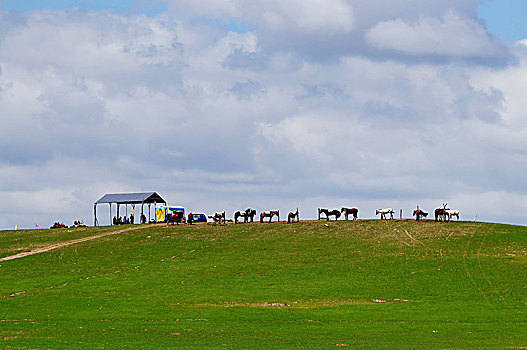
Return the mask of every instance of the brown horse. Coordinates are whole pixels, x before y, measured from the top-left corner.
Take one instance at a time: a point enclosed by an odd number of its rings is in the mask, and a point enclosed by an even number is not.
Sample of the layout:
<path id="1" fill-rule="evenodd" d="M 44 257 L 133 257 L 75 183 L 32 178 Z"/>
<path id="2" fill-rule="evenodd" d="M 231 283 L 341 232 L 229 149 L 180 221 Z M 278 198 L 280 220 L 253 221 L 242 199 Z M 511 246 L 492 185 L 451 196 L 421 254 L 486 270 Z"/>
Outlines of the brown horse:
<path id="1" fill-rule="evenodd" d="M 420 221 L 421 219 L 421 217 L 427 217 L 428 213 L 420 209 L 417 209 L 413 211 L 413 216 L 416 216 L 416 221 Z"/>
<path id="2" fill-rule="evenodd" d="M 318 220 L 321 220 L 321 214 L 323 214 L 326 216 L 326 220 L 328 221 L 331 219 L 328 217 L 332 216 L 335 216 L 335 221 L 336 219 L 337 221 L 341 214 L 341 212 L 337 209 L 330 210 L 325 208 L 318 208 Z"/>
<path id="3" fill-rule="evenodd" d="M 299 210 L 297 206 L 296 212 L 289 212 L 288 217 L 288 223 L 294 222 L 294 221 L 296 217 L 296 222 L 299 222 Z"/>
<path id="4" fill-rule="evenodd" d="M 273 217 L 276 216 L 277 216 L 278 222 L 280 221 L 279 218 L 279 210 L 274 210 L 276 211 L 262 212 L 261 211 L 260 218 L 260 222 L 262 223 L 264 222 L 264 218 L 269 217 L 269 223 L 271 222 Z"/>
<path id="5" fill-rule="evenodd" d="M 341 213 L 345 216 L 345 220 L 348 220 L 348 216 L 351 215 L 353 216 L 353 220 L 359 219 L 358 218 L 358 209 L 356 208 L 343 208 L 345 207 L 341 208 Z"/>

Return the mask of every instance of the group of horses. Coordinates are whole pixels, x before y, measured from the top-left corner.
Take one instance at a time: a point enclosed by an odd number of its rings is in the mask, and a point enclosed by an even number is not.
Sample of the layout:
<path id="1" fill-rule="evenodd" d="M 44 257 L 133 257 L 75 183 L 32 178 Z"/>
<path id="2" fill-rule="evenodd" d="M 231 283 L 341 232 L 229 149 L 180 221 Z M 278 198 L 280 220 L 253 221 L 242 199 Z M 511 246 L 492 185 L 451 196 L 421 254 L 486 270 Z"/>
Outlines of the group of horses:
<path id="1" fill-rule="evenodd" d="M 443 207 L 435 209 L 434 213 L 435 219 L 435 221 L 450 221 L 453 216 L 455 216 L 459 221 L 459 211 L 457 210 L 452 210 L 448 208 L 447 207 L 447 203 L 443 203 Z"/>
<path id="2" fill-rule="evenodd" d="M 234 217 L 235 224 L 236 223 L 238 223 L 238 219 L 241 217 L 243 217 L 245 223 L 250 222 L 248 221 L 253 222 L 256 215 L 256 210 L 252 209 L 253 208 L 249 208 L 243 211 L 239 211 L 235 212 Z"/>
<path id="3" fill-rule="evenodd" d="M 435 221 L 439 221 L 439 222 L 443 221 L 447 222 L 451 220 L 455 216 L 459 221 L 459 210 L 452 210 L 447 207 L 447 203 L 443 203 L 443 207 L 435 209 L 434 213 Z M 387 208 L 381 209 L 376 210 L 376 215 L 381 214 L 381 219 L 386 219 L 386 215 L 390 214 L 390 219 L 393 219 L 393 214 L 394 212 L 392 208 Z M 416 221 L 420 221 L 422 218 L 426 218 L 429 214 L 418 207 L 413 212 L 413 216 L 416 216 Z"/>
<path id="4" fill-rule="evenodd" d="M 334 209 L 318 208 L 318 219 L 321 220 L 321 214 L 325 215 L 325 219 L 329 221 L 332 215 L 337 221 L 341 215 L 344 215 L 346 220 L 348 220 L 348 216 L 352 215 L 355 221 L 358 217 L 358 208 L 343 208 L 339 211 L 338 209 Z M 435 221 L 450 221 L 452 217 L 456 217 L 459 221 L 459 210 L 452 210 L 446 207 L 447 203 L 443 203 L 443 208 L 435 209 Z M 376 215 L 380 215 L 380 219 L 383 220 L 388 218 L 393 219 L 394 217 L 394 210 L 391 208 L 376 209 Z M 417 221 L 427 217 L 428 213 L 418 208 L 414 210 L 413 214 L 416 218 Z"/>
<path id="5" fill-rule="evenodd" d="M 246 210 L 242 210 L 234 212 L 234 221 L 236 225 L 241 217 L 244 223 L 253 222 L 257 214 L 256 210 L 251 208 L 247 208 Z M 276 217 L 278 222 L 280 221 L 280 214 L 279 210 L 272 210 L 270 211 L 265 211 L 260 213 L 260 222 L 263 223 L 265 218 L 269 218 L 269 223 L 272 222 L 273 218 Z M 215 223 L 224 224 L 226 223 L 226 217 L 225 212 L 217 212 L 213 215 L 208 217 L 214 220 L 212 221 Z M 299 210 L 297 206 L 296 212 L 288 212 L 288 223 L 299 222 Z"/>
<path id="6" fill-rule="evenodd" d="M 321 215 L 323 214 L 324 215 L 326 220 L 329 221 L 331 216 L 335 216 L 335 220 L 339 219 L 341 215 L 344 215 L 346 221 L 347 220 L 349 219 L 349 215 L 352 215 L 352 219 L 354 220 L 358 219 L 358 209 L 356 208 L 348 208 L 344 207 L 340 210 L 336 209 L 318 208 L 318 220 L 322 219 Z"/>
<path id="7" fill-rule="evenodd" d="M 337 221 L 342 215 L 347 221 L 352 215 L 352 220 L 358 220 L 358 209 L 354 207 L 351 208 L 343 207 L 339 209 L 318 208 L 318 220 L 325 220 L 329 221 L 332 216 Z M 443 203 L 443 208 L 435 209 L 435 221 L 449 221 L 455 216 L 459 221 L 459 211 L 450 209 L 446 207 L 446 203 Z M 237 224 L 243 218 L 243 223 L 253 222 L 257 214 L 256 210 L 248 207 L 247 209 L 234 212 L 234 223 Z M 270 224 L 275 216 L 278 223 L 280 220 L 280 214 L 279 210 L 272 210 L 270 211 L 264 211 L 259 214 L 259 219 L 262 224 L 267 217 Z M 391 208 L 376 209 L 376 215 L 381 215 L 380 219 L 394 218 L 394 210 Z M 214 223 L 226 224 L 226 216 L 225 211 L 221 212 L 217 212 L 208 218 L 212 218 Z M 289 212 L 287 223 L 299 222 L 299 210 L 297 206 L 296 212 Z M 417 221 L 427 217 L 428 213 L 418 208 L 413 213 Z"/>

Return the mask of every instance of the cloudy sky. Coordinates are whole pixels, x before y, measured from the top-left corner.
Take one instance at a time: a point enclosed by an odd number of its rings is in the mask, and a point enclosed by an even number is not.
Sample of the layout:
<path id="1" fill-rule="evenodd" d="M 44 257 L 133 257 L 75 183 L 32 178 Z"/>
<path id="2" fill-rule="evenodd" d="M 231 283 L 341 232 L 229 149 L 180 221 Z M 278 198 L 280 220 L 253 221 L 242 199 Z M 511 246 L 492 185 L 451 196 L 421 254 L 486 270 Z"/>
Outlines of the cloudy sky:
<path id="1" fill-rule="evenodd" d="M 220 0 L 38 1 L 0 0 L 0 228 L 48 226 L 58 219 L 70 224 L 77 216 L 93 224 L 93 203 L 105 193 L 156 191 L 171 204 L 181 204 L 195 212 L 234 211 L 250 206 L 259 210 L 280 209 L 284 214 L 299 206 L 301 217 L 314 219 L 317 207 L 357 206 L 361 218 L 375 217 L 375 208 L 391 207 L 407 216 L 416 205 L 430 212 L 444 202 L 461 212 L 461 219 L 527 224 L 527 24 L 527 4 L 522 0 L 288 0 Z M 108 205 L 99 207 L 101 225 L 109 223 Z"/>

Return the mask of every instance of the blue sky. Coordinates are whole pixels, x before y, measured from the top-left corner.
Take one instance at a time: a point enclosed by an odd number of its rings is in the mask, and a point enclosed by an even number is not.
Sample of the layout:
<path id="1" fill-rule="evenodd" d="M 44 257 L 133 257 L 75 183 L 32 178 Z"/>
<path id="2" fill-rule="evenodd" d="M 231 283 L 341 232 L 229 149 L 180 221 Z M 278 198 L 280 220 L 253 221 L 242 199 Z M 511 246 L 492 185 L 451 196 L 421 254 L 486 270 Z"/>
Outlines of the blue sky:
<path id="1" fill-rule="evenodd" d="M 479 16 L 486 21 L 489 32 L 506 42 L 510 42 L 522 39 L 527 38 L 527 1 L 523 0 L 492 0 L 480 5 L 478 10 Z"/>
<path id="2" fill-rule="evenodd" d="M 116 1 L 104 0 L 22 0 L 4 0 L 3 3 L 4 10 L 10 10 L 18 12 L 26 12 L 31 10 L 48 8 L 57 9 L 76 7 L 89 10 L 96 10 L 113 9 L 120 12 L 143 13 L 149 15 L 153 15 L 166 10 L 167 2 L 160 0 L 120 0 Z"/>
<path id="3" fill-rule="evenodd" d="M 95 10 L 112 9 L 119 12 L 139 13 L 143 13 L 149 16 L 157 14 L 166 10 L 168 1 L 158 0 L 48 0 L 4 0 L 3 3 L 4 10 L 20 12 L 25 12 L 37 9 L 49 8 L 58 9 L 72 7 L 78 7 L 82 9 Z M 486 21 L 489 32 L 505 42 L 513 42 L 527 37 L 527 1 L 523 0 L 490 0 L 479 6 L 478 15 Z M 230 30 L 242 32 L 247 30 L 245 27 L 238 28 L 236 24 L 229 25 Z"/>

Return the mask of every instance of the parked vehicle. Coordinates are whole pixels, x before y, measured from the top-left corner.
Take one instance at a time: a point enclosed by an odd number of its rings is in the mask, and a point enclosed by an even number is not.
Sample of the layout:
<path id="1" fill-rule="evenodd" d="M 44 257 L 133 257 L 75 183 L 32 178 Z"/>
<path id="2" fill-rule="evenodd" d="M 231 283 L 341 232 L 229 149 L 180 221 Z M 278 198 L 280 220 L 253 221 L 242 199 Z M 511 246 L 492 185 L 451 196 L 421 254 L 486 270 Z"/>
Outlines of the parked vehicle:
<path id="1" fill-rule="evenodd" d="M 199 213 L 193 213 L 193 222 L 207 222 L 207 218 L 205 214 Z"/>
<path id="2" fill-rule="evenodd" d="M 156 222 L 179 223 L 185 222 L 185 211 L 184 207 L 180 206 L 156 206 Z"/>

